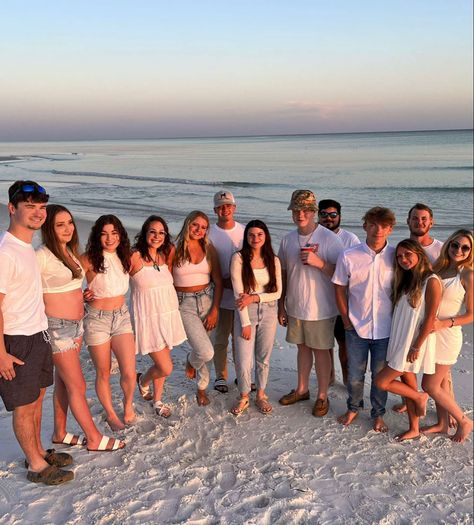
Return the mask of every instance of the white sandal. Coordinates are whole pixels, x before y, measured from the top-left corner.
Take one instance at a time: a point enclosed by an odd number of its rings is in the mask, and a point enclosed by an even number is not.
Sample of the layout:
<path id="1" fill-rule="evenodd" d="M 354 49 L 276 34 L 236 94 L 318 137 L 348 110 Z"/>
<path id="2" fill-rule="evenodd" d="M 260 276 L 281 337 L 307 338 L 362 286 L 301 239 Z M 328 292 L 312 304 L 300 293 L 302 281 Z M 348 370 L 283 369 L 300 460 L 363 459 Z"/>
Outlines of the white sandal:
<path id="1" fill-rule="evenodd" d="M 157 415 L 166 418 L 170 417 L 171 413 L 171 408 L 160 400 L 153 402 L 153 406 L 155 410 Z"/>

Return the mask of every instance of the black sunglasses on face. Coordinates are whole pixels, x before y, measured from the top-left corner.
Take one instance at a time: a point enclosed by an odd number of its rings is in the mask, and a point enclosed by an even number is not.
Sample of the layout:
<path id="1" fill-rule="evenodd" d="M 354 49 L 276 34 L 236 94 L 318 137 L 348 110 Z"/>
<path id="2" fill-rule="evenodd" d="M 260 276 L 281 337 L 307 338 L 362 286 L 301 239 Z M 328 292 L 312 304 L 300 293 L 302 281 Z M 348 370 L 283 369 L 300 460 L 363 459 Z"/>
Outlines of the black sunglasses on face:
<path id="1" fill-rule="evenodd" d="M 321 211 L 320 213 L 319 211 L 319 216 L 323 218 L 325 218 L 329 217 L 333 219 L 337 217 L 340 214 L 337 212 L 331 212 Z"/>
<path id="2" fill-rule="evenodd" d="M 469 253 L 471 249 L 470 245 L 462 245 L 458 242 L 456 241 L 452 241 L 449 246 L 457 252 L 460 249 L 463 254 L 468 253 Z"/>

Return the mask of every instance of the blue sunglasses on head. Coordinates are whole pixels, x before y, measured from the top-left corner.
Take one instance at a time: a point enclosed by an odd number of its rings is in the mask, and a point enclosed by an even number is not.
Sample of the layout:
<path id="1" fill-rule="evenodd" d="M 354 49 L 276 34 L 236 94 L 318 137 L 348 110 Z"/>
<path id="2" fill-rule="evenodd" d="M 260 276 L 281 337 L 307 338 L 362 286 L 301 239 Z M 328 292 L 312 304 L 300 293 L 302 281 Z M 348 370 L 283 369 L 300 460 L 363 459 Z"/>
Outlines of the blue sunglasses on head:
<path id="1" fill-rule="evenodd" d="M 11 200 L 15 197 L 17 193 L 21 192 L 24 193 L 37 193 L 46 194 L 46 190 L 42 186 L 35 184 L 24 184 L 17 189 L 11 197 L 10 200 Z"/>

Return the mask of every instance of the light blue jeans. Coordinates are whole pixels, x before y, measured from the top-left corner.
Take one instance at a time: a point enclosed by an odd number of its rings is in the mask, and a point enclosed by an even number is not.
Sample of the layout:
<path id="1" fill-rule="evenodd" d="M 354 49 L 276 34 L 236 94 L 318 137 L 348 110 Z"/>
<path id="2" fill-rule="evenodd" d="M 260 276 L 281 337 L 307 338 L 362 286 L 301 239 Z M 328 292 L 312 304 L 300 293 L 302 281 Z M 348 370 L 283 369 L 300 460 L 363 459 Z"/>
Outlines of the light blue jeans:
<path id="1" fill-rule="evenodd" d="M 239 390 L 241 394 L 248 394 L 251 390 L 251 378 L 254 359 L 256 364 L 255 380 L 257 389 L 265 389 L 268 381 L 270 359 L 274 343 L 277 325 L 277 302 L 274 301 L 266 303 L 253 303 L 248 306 L 248 311 L 251 323 L 251 336 L 249 340 L 242 339 L 242 328 L 239 314 L 235 311 L 234 322 L 235 350 L 235 364 Z"/>
<path id="2" fill-rule="evenodd" d="M 371 407 L 371 417 L 376 418 L 385 414 L 385 407 L 387 399 L 387 392 L 376 388 L 374 380 L 379 371 L 383 369 L 386 363 L 386 357 L 389 338 L 374 340 L 361 338 L 354 329 L 345 331 L 346 338 L 348 362 L 348 395 L 347 406 L 349 411 L 356 412 L 363 407 L 363 400 L 364 380 L 370 351 L 371 385 L 370 395 Z"/>
<path id="3" fill-rule="evenodd" d="M 213 298 L 213 291 L 211 285 L 204 290 L 194 293 L 177 292 L 180 313 L 191 350 L 188 356 L 189 363 L 196 369 L 197 381 L 197 387 L 201 390 L 205 390 L 209 384 L 210 376 L 208 367 L 208 363 L 213 359 L 214 351 L 210 337 L 210 333 L 206 331 L 203 322 L 211 309 Z"/>

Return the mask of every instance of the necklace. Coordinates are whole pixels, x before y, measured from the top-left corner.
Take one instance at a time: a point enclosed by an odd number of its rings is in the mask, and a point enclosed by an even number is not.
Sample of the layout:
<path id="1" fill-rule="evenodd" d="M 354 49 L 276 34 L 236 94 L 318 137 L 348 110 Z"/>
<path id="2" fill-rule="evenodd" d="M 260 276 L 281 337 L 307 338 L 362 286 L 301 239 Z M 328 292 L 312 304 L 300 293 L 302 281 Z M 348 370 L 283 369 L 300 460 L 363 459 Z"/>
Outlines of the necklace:
<path id="1" fill-rule="evenodd" d="M 158 271 L 160 271 L 159 262 L 160 256 L 158 252 L 157 253 L 153 262 L 153 268 Z"/>
<path id="2" fill-rule="evenodd" d="M 298 233 L 298 242 L 301 248 L 308 246 L 309 242 L 311 239 L 316 229 L 315 227 L 307 236 L 303 236 Z M 300 237 L 303 237 L 303 243 L 301 242 Z"/>

